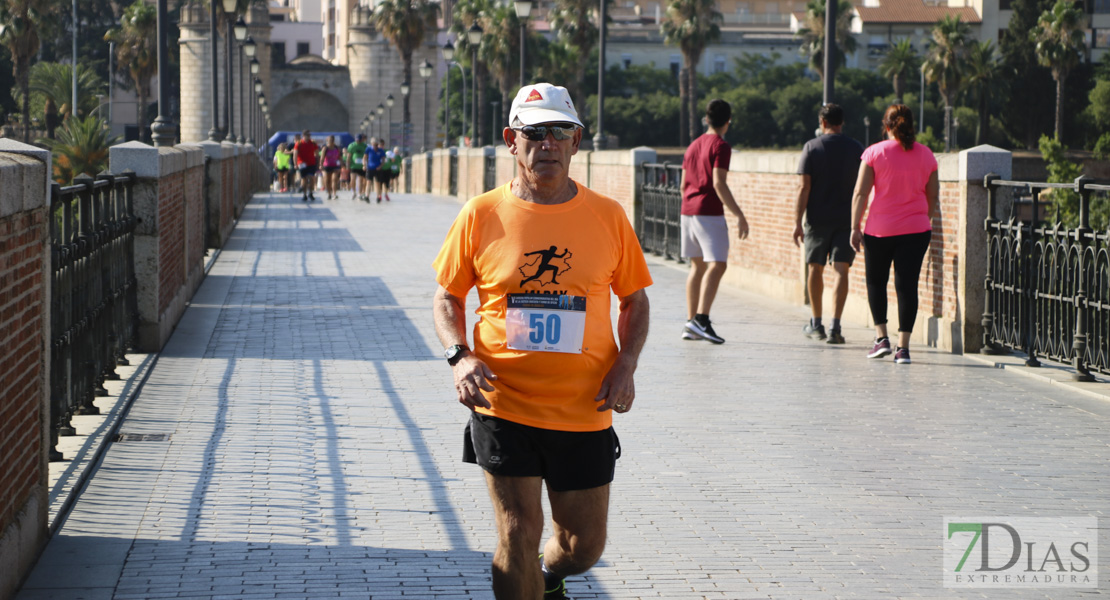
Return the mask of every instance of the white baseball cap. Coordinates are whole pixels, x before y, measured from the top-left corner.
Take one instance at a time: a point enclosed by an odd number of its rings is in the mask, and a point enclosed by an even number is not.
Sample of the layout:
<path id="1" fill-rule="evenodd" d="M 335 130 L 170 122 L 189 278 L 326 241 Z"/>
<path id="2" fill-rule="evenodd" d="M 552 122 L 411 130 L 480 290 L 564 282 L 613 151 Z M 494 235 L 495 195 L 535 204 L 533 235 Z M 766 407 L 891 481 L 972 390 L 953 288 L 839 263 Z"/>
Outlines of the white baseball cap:
<path id="1" fill-rule="evenodd" d="M 559 122 L 570 122 L 583 127 L 572 101 L 566 88 L 545 83 L 539 83 L 522 87 L 518 92 L 512 103 L 509 118 L 510 124 L 516 123 L 517 118 L 524 125 L 534 125 L 542 123 Z"/>

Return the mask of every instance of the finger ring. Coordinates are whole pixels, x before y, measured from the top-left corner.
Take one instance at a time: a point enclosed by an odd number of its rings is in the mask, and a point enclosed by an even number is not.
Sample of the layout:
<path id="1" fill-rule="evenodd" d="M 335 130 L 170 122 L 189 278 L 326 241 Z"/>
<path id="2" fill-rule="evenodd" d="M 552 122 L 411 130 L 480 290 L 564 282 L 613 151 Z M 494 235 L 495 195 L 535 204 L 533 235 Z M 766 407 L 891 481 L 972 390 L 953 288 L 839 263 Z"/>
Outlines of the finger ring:
<path id="1" fill-rule="evenodd" d="M 615 406 L 617 410 L 621 410 L 622 411 L 626 409 L 626 406 L 622 404 L 616 404 Z"/>

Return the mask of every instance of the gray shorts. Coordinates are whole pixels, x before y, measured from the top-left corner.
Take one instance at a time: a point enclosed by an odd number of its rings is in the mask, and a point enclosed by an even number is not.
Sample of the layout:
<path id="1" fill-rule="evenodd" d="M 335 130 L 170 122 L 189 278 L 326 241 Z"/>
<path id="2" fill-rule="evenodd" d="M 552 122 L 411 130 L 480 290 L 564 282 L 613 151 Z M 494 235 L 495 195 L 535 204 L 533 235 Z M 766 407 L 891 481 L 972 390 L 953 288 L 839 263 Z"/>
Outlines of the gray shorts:
<path id="1" fill-rule="evenodd" d="M 727 262 L 729 247 L 729 235 L 727 223 L 724 216 L 680 215 L 681 233 L 681 255 L 685 258 L 701 258 L 707 262 Z"/>
<path id="2" fill-rule="evenodd" d="M 838 262 L 852 264 L 856 253 L 851 246 L 851 227 L 812 227 L 806 223 L 804 227 L 804 245 L 806 262 L 810 264 L 825 264 Z"/>

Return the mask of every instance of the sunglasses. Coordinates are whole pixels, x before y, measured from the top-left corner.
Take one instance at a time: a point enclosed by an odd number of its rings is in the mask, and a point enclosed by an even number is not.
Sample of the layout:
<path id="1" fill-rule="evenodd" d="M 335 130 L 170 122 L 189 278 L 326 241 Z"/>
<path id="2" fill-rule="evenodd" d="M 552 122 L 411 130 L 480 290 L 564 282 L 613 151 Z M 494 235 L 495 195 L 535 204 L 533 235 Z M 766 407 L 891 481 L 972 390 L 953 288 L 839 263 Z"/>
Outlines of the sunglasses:
<path id="1" fill-rule="evenodd" d="M 556 125 L 536 126 L 530 125 L 519 128 L 514 128 L 514 130 L 519 132 L 526 139 L 532 141 L 543 141 L 550 132 L 553 135 L 554 139 L 559 141 L 571 139 L 579 128 L 571 123 L 567 125 Z"/>

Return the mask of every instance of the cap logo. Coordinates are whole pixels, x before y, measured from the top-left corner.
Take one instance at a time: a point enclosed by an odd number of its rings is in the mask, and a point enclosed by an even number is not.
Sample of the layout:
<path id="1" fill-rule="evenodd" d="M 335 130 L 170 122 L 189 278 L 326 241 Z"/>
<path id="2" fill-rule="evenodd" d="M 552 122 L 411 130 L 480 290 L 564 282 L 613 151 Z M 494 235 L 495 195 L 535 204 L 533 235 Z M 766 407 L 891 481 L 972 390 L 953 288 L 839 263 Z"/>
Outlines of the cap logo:
<path id="1" fill-rule="evenodd" d="M 542 96 L 537 89 L 533 88 L 524 102 L 542 101 L 544 100 Z"/>

